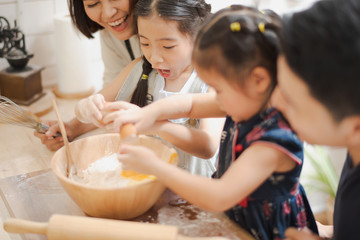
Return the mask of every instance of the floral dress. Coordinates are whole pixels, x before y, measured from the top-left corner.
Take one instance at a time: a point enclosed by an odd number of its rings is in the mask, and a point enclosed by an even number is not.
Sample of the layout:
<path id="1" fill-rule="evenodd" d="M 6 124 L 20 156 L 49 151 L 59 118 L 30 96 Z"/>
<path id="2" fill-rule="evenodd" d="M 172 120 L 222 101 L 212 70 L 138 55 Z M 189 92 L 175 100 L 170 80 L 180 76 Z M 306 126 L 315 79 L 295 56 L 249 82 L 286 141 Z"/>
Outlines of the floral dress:
<path id="1" fill-rule="evenodd" d="M 262 144 L 276 149 L 284 153 L 295 161 L 297 164 L 295 168 L 287 172 L 281 173 L 274 172 L 261 186 L 236 205 L 226 212 L 227 216 L 249 232 L 257 239 L 285 239 L 284 233 L 287 228 L 291 226 L 301 229 L 307 226 L 311 230 L 316 233 L 318 232 L 315 220 L 306 197 L 304 190 L 299 182 L 299 176 L 302 168 L 303 150 L 303 146 L 301 142 L 290 128 L 288 123 L 276 109 L 271 108 L 253 117 L 246 122 L 236 123 L 229 117 L 227 117 L 222 135 L 217 172 L 212 176 L 219 179 L 225 172 L 233 161 L 237 159 L 242 152 L 252 144 Z"/>

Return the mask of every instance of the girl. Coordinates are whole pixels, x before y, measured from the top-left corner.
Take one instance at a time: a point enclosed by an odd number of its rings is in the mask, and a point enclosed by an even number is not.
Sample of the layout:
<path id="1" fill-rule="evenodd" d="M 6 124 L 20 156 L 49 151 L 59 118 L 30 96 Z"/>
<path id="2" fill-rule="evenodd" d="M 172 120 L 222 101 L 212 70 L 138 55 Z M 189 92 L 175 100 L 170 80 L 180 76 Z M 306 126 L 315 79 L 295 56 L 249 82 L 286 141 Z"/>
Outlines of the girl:
<path id="1" fill-rule="evenodd" d="M 103 89 L 101 93 L 79 101 L 75 110 L 77 118 L 84 123 L 91 123 L 102 128 L 107 121 L 102 122 L 102 111 L 111 111 L 117 108 L 117 103 L 109 103 L 104 109 L 105 101 L 124 100 L 140 106 L 144 106 L 151 102 L 169 95 L 187 93 L 205 93 L 208 87 L 197 76 L 191 63 L 191 55 L 193 48 L 194 38 L 199 26 L 210 12 L 210 6 L 202 0 L 188 0 L 184 1 L 170 0 L 139 0 L 135 8 L 135 15 L 137 19 L 139 37 L 144 57 L 133 62 L 121 74 L 122 78 L 113 82 Z M 179 166 L 195 174 L 199 174 L 210 177 L 215 170 L 215 163 L 208 160 L 196 158 L 180 150 L 179 155 Z M 216 135 L 220 135 L 220 128 L 207 126 L 211 120 L 199 121 L 195 119 L 184 118 L 173 121 L 177 123 L 195 128 L 205 129 L 211 133 L 218 128 Z M 161 131 L 157 131 L 158 135 L 166 140 L 169 134 L 167 129 L 175 124 L 168 124 L 167 127 L 162 126 Z M 179 133 L 179 138 L 172 138 L 171 142 L 179 146 L 178 139 L 184 138 Z M 215 146 L 211 153 L 203 157 L 210 158 L 217 150 Z M 173 126 L 178 129 L 188 129 L 184 127 Z"/>
<path id="2" fill-rule="evenodd" d="M 298 182 L 303 162 L 303 151 L 302 144 L 281 114 L 270 106 L 269 99 L 276 82 L 276 73 L 278 17 L 271 12 L 263 14 L 255 9 L 239 6 L 233 6 L 216 13 L 201 30 L 196 40 L 193 55 L 193 63 L 199 76 L 210 86 L 215 89 L 216 94 L 176 96 L 160 100 L 139 110 L 135 109 L 109 114 L 104 118 L 108 122 L 113 121 L 114 128 L 119 128 L 123 123 L 134 122 L 139 132 L 146 130 L 153 121 L 183 116 L 192 117 L 222 116 L 221 111 L 228 115 L 221 138 L 220 154 L 218 166 L 214 180 L 188 174 L 180 169 L 160 161 L 151 149 L 137 146 L 121 145 L 119 159 L 123 163 L 125 168 L 130 168 L 140 172 L 156 175 L 165 185 L 188 201 L 202 208 L 214 211 L 225 211 L 230 218 L 244 228 L 257 239 L 284 239 L 285 229 L 291 226 L 301 229 L 307 227 L 316 233 L 317 228 L 303 188 Z M 201 138 L 192 138 L 192 142 L 201 142 Z"/>
<path id="3" fill-rule="evenodd" d="M 309 9 L 295 14 L 283 20 L 284 31 L 282 45 L 283 53 L 278 59 L 279 73 L 279 85 L 273 99 L 275 104 L 286 116 L 301 138 L 312 144 L 346 147 L 349 152 L 343 168 L 335 200 L 334 215 L 334 236 L 321 234 L 334 240 L 352 240 L 359 239 L 360 233 L 359 223 L 360 213 L 360 101 L 359 93 L 360 85 L 359 77 L 360 49 L 359 41 L 360 37 L 359 23 L 360 19 L 360 2 L 356 0 L 330 1 L 319 1 Z M 298 231 L 294 229 L 289 229 L 286 236 L 290 239 L 321 239 L 307 231 Z"/>

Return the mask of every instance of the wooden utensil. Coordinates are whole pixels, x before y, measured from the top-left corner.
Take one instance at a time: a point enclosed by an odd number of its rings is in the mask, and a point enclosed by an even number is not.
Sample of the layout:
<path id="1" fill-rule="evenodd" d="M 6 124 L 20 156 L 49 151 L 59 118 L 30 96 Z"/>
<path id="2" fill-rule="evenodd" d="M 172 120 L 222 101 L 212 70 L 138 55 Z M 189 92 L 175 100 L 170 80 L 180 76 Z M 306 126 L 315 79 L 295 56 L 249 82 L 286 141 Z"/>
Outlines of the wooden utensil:
<path id="1" fill-rule="evenodd" d="M 71 153 L 69 144 L 66 131 L 60 114 L 55 100 L 56 99 L 52 98 L 52 104 L 58 119 L 58 123 L 60 128 L 61 134 L 63 137 L 66 152 L 67 160 L 67 175 L 65 176 L 69 177 L 70 169 L 70 168 L 73 164 L 74 163 L 71 157 Z"/>
<path id="2" fill-rule="evenodd" d="M 49 220 L 49 222 L 36 222 L 12 218 L 9 219 L 4 222 L 4 229 L 10 233 L 28 233 L 43 234 L 47 236 L 48 240 L 104 240 L 102 239 L 111 240 L 225 240 L 228 238 L 220 237 L 188 237 L 178 234 L 178 227 L 169 225 L 165 225 L 125 221 L 75 216 L 60 215 L 54 214 Z"/>

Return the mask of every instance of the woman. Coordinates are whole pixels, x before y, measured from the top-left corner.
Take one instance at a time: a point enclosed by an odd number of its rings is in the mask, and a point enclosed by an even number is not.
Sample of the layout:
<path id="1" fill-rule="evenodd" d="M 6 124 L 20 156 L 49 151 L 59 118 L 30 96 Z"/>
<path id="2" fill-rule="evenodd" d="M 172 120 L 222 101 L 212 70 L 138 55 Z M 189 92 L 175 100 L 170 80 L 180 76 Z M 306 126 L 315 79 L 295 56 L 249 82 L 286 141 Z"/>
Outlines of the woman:
<path id="1" fill-rule="evenodd" d="M 141 51 L 138 38 L 136 34 L 136 26 L 134 21 L 133 10 L 137 0 L 119 0 L 115 1 L 107 0 L 69 0 L 69 9 L 72 20 L 77 29 L 84 35 L 89 38 L 94 38 L 93 34 L 100 30 L 100 36 L 102 56 L 104 64 L 104 73 L 103 78 L 104 86 L 114 79 L 121 71 L 126 66 L 133 60 L 141 55 Z"/>

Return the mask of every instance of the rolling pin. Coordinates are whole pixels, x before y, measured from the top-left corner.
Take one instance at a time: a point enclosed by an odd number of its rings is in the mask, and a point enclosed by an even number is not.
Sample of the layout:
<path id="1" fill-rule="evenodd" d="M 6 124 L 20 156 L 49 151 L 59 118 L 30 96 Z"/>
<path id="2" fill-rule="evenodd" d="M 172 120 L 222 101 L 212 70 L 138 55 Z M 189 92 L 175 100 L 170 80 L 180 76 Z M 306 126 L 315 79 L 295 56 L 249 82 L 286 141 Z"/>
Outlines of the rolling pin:
<path id="1" fill-rule="evenodd" d="M 42 234 L 47 236 L 48 240 L 133 240 L 224 240 L 228 238 L 220 237 L 186 237 L 178 234 L 178 227 L 175 226 L 135 222 L 116 220 L 77 216 L 60 215 L 56 214 L 51 216 L 48 223 L 46 222 L 36 222 L 13 218 L 8 219 L 4 223 L 4 230 L 10 233 L 27 233 Z"/>

